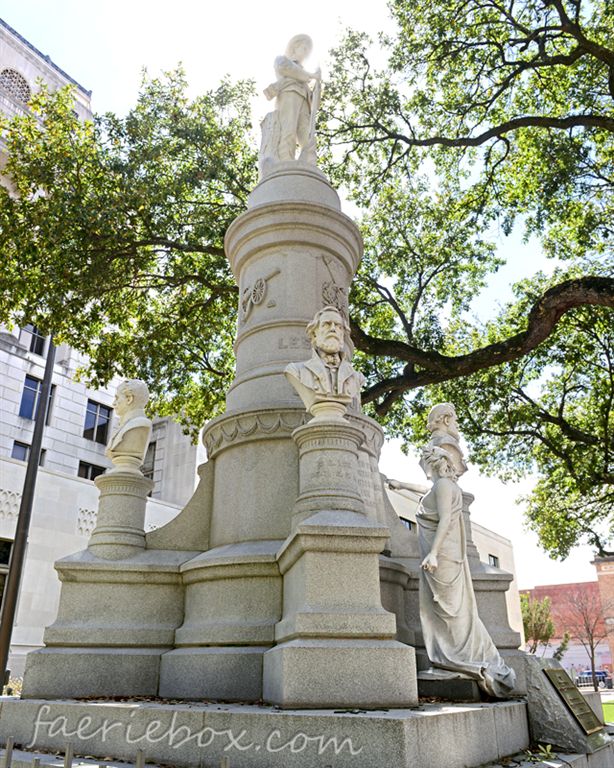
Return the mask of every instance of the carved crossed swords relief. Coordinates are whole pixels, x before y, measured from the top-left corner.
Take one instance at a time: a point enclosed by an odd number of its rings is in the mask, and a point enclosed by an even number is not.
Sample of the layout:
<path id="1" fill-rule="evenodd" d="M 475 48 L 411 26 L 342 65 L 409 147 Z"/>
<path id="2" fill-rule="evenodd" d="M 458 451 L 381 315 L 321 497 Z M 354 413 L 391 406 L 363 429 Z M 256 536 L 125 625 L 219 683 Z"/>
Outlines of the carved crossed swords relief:
<path id="1" fill-rule="evenodd" d="M 281 270 L 276 267 L 263 277 L 258 278 L 250 285 L 243 290 L 241 300 L 241 322 L 245 322 L 251 313 L 252 307 L 261 304 L 265 299 L 269 280 L 279 274 Z M 275 303 L 269 302 L 268 306 L 275 306 Z"/>

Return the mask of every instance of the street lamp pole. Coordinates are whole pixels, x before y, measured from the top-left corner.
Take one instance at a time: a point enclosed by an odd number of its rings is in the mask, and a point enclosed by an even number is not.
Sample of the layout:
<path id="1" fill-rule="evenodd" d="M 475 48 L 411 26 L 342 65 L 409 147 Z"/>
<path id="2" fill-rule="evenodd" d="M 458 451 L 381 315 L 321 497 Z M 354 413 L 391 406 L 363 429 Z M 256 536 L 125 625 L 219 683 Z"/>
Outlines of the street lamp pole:
<path id="1" fill-rule="evenodd" d="M 55 348 L 52 335 L 49 342 L 44 376 L 35 416 L 35 422 L 17 523 L 2 603 L 0 619 L 0 683 L 7 685 L 10 674 L 7 665 L 26 551 L 40 457 L 43 433 L 48 410 L 55 356 Z"/>

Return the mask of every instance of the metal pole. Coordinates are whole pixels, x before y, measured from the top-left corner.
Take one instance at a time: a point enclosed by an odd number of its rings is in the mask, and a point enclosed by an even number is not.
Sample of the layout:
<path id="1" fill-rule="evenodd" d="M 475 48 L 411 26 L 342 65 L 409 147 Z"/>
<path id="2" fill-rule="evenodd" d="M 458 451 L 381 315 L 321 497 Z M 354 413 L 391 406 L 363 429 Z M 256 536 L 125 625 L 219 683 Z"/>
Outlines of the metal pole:
<path id="1" fill-rule="evenodd" d="M 9 568 L 2 603 L 2 610 L 0 620 L 0 683 L 5 686 L 8 682 L 11 671 L 7 669 L 7 664 L 21 581 L 26 550 L 40 456 L 43 433 L 47 415 L 55 357 L 55 348 L 52 337 L 50 337 L 44 376 L 35 417 L 35 424 L 29 456 L 13 546 L 11 552 Z"/>
<path id="2" fill-rule="evenodd" d="M 12 764 L 13 751 L 14 745 L 14 740 L 12 737 L 8 737 L 6 741 L 5 752 L 4 768 L 11 768 Z"/>

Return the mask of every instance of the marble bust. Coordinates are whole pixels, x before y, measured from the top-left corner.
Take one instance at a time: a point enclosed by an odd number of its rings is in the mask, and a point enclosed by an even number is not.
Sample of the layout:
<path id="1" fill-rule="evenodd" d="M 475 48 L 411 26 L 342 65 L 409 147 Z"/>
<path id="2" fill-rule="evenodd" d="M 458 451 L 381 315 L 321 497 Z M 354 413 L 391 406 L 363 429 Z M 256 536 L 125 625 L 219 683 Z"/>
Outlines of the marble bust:
<path id="1" fill-rule="evenodd" d="M 345 336 L 349 336 L 349 327 L 345 319 L 335 306 L 326 306 L 315 314 L 314 318 L 307 326 L 306 331 L 312 346 L 312 355 L 310 359 L 299 363 L 290 363 L 285 370 L 286 377 L 302 399 L 306 409 L 311 412 L 315 402 L 329 400 L 348 405 L 359 400 L 364 377 L 354 369 L 348 359 L 348 347 Z"/>
<path id="2" fill-rule="evenodd" d="M 515 685 L 515 673 L 504 662 L 479 616 L 466 551 L 462 492 L 457 483 L 457 460 L 447 449 L 429 443 L 421 455 L 426 474 L 432 481 L 432 487 L 423 497 L 416 517 L 421 557 L 419 592 L 420 618 L 425 647 L 433 668 L 420 676 L 464 676 L 474 679 L 485 692 L 494 697 L 504 698 L 510 695 Z"/>
<path id="3" fill-rule="evenodd" d="M 139 474 L 151 436 L 152 422 L 145 414 L 144 409 L 149 399 L 149 392 L 146 383 L 137 379 L 123 381 L 118 387 L 113 404 L 114 409 L 119 418 L 119 423 L 111 437 L 106 450 L 106 455 L 112 460 L 113 468 L 109 472 L 129 472 L 133 474 Z"/>
<path id="4" fill-rule="evenodd" d="M 295 160 L 297 144 L 300 150 L 299 160 L 312 164 L 316 162 L 315 147 L 314 122 L 315 112 L 318 108 L 311 83 L 319 83 L 321 76 L 320 69 L 310 72 L 303 68 L 303 63 L 310 54 L 313 46 L 311 38 L 303 33 L 291 38 L 284 53 L 275 59 L 274 68 L 277 79 L 263 91 L 268 100 L 275 99 L 275 110 L 265 117 L 262 124 L 262 142 L 260 156 L 260 165 L 261 175 L 266 175 L 267 170 L 277 162 Z"/>

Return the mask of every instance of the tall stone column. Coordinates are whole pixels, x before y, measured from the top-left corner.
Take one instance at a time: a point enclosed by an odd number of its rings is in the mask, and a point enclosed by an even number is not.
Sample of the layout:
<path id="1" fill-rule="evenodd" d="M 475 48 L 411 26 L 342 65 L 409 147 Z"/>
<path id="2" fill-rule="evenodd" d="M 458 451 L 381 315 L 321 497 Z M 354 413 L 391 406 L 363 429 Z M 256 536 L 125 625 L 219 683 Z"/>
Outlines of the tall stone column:
<path id="1" fill-rule="evenodd" d="M 348 289 L 362 254 L 362 241 L 357 226 L 341 212 L 339 197 L 316 166 L 292 161 L 280 163 L 250 194 L 247 211 L 235 220 L 225 236 L 226 253 L 239 288 L 239 313 L 236 343 L 236 376 L 227 394 L 226 412 L 206 425 L 203 436 L 209 459 L 215 459 L 208 550 L 183 566 L 186 591 L 184 624 L 176 632 L 176 650 L 164 655 L 161 667 L 161 696 L 184 696 L 189 689 L 194 695 L 225 699 L 262 698 L 262 655 L 275 644 L 275 626 L 282 616 L 282 580 L 276 554 L 292 530 L 293 506 L 299 494 L 299 455 L 292 433 L 308 419 L 302 403 L 283 375 L 287 364 L 304 360 L 311 346 L 304 330 L 316 311 L 331 303 L 346 310 Z"/>

